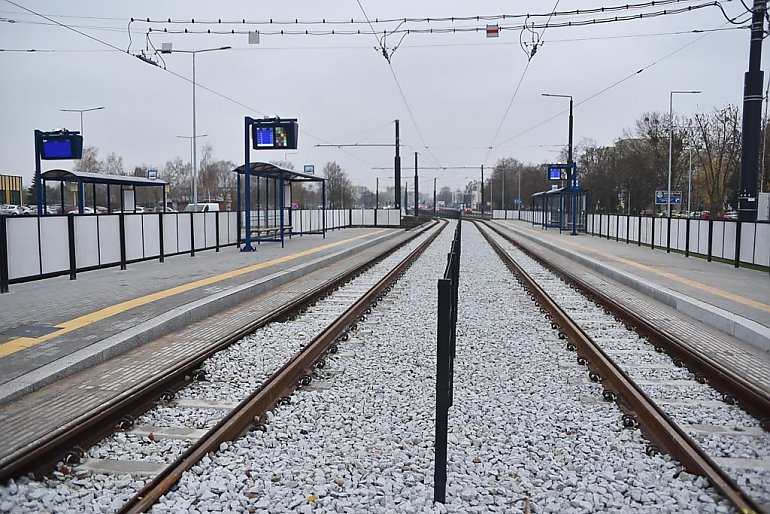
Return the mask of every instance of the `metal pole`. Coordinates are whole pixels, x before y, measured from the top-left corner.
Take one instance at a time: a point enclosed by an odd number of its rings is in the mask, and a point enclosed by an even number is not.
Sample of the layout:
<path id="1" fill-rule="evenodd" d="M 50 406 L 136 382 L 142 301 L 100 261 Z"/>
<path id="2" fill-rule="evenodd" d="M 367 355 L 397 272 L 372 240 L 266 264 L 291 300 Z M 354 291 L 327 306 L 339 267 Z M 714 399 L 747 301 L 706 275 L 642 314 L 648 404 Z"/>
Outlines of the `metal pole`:
<path id="1" fill-rule="evenodd" d="M 672 90 L 668 95 L 668 188 L 666 194 L 666 208 L 668 211 L 668 217 L 671 218 L 671 164 L 672 158 L 671 156 L 673 147 L 674 135 L 674 93 Z"/>
<path id="2" fill-rule="evenodd" d="M 501 171 L 502 171 L 502 176 L 501 199 L 501 207 L 504 211 L 504 219 L 507 219 L 507 213 L 506 215 L 507 207 L 505 200 L 505 167 L 503 167 Z"/>
<path id="3" fill-rule="evenodd" d="M 395 153 L 394 164 L 395 174 L 394 178 L 395 184 L 395 208 L 401 210 L 400 186 L 401 170 L 400 150 L 399 127 L 399 122 L 398 118 L 395 122 Z"/>
<path id="4" fill-rule="evenodd" d="M 196 53 L 192 51 L 192 87 L 193 85 L 192 94 L 192 117 L 193 135 L 192 139 L 193 149 L 193 202 L 195 211 L 197 212 L 198 197 L 197 190 L 197 185 L 198 181 L 197 176 L 197 155 L 196 148 L 197 144 L 196 117 L 196 88 L 195 57 Z M 250 167 L 248 161 L 246 164 L 247 168 Z"/>
<path id="5" fill-rule="evenodd" d="M 571 186 L 572 206 L 572 228 L 571 235 L 577 235 L 577 173 L 575 164 L 573 160 L 573 100 L 570 95 L 570 103 L 569 107 L 570 111 L 569 116 L 569 140 L 568 163 L 572 180 Z"/>
<path id="6" fill-rule="evenodd" d="M 376 181 L 376 197 L 375 195 L 376 201 L 376 209 L 379 209 L 379 179 L 377 176 Z"/>
<path id="7" fill-rule="evenodd" d="M 738 221 L 756 221 L 757 215 L 757 174 L 759 151 L 761 121 L 763 73 L 761 69 L 761 55 L 764 32 L 764 19 L 767 6 L 767 0 L 754 0 L 752 10 L 753 14 L 752 18 L 749 61 L 749 68 L 745 75 L 744 82 L 743 122 L 742 131 L 742 151 L 739 184 L 738 201 Z M 740 243 L 736 238 L 736 250 Z"/>
<path id="8" fill-rule="evenodd" d="M 519 221 L 521 218 L 521 206 L 522 208 L 521 199 L 521 168 L 519 168 L 518 179 L 518 215 Z"/>
<path id="9" fill-rule="evenodd" d="M 246 116 L 244 124 L 245 162 L 245 168 L 244 172 L 245 178 L 244 200 L 245 244 L 241 251 L 248 252 L 255 251 L 251 244 L 251 184 L 250 161 L 250 129 L 253 121 L 250 117 Z"/>
<path id="10" fill-rule="evenodd" d="M 79 114 L 80 114 L 80 133 L 82 137 L 84 135 L 83 122 L 83 111 L 81 110 Z"/>
<path id="11" fill-rule="evenodd" d="M 436 212 L 436 182 L 437 180 L 434 176 L 433 200 L 433 214 L 435 218 Z"/>
<path id="12" fill-rule="evenodd" d="M 418 207 L 419 203 L 418 196 L 419 192 L 418 177 L 418 152 L 414 152 L 414 157 L 415 161 L 414 168 L 414 206 L 415 204 L 414 211 L 415 217 L 419 217 L 419 211 Z"/>
<path id="13" fill-rule="evenodd" d="M 483 216 L 484 213 L 484 202 L 485 198 L 484 197 L 484 166 L 482 163 L 481 168 L 481 206 L 480 211 Z"/>
<path id="14" fill-rule="evenodd" d="M 37 213 L 38 217 L 44 215 L 43 206 L 43 188 L 45 187 L 41 178 L 41 162 L 40 157 L 42 142 L 42 132 L 38 130 L 34 130 L 35 146 L 35 179 L 36 191 Z M 47 215 L 47 208 L 45 213 Z"/>
<path id="15" fill-rule="evenodd" d="M 688 219 L 691 212 L 691 196 L 692 174 L 692 147 L 691 144 L 688 148 L 689 154 L 689 164 L 688 187 Z"/>

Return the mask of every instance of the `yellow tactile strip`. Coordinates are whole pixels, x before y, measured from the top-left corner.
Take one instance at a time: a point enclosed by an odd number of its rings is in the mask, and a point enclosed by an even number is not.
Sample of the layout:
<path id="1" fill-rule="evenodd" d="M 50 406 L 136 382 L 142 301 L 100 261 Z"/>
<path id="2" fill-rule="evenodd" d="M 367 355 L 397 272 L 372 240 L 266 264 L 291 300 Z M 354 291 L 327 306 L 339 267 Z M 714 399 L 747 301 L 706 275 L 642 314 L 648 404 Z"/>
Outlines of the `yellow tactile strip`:
<path id="1" fill-rule="evenodd" d="M 92 312 L 57 325 L 58 330 L 38 337 L 20 337 L 0 344 L 0 357 L 4 357 L 62 335 L 137 307 L 170 297 L 198 288 L 227 280 L 242 275 L 304 257 L 358 240 L 371 237 L 387 230 L 380 230 L 327 244 L 292 254 L 191 282 L 122 302 Z"/>

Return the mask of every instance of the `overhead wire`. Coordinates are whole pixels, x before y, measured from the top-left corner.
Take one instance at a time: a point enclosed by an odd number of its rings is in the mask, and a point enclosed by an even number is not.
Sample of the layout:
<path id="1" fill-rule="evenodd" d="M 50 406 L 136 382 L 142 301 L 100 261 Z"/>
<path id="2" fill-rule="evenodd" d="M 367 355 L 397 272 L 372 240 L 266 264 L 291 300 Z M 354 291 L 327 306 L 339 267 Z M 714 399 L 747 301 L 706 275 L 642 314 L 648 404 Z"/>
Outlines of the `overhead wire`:
<path id="1" fill-rule="evenodd" d="M 72 31 L 126 55 L 133 56 L 133 55 L 110 43 L 71 27 L 58 21 L 37 13 L 33 10 L 18 4 L 12 0 L 4 0 L 7 2 L 19 8 L 42 17 L 64 28 Z M 264 116 L 264 113 L 235 99 L 206 86 L 196 81 L 195 85 L 200 88 L 242 107 L 250 111 Z M 158 68 L 191 84 L 192 80 L 167 68 L 159 67 Z M 300 132 L 311 138 L 326 144 L 328 142 L 301 129 Z M 352 153 L 341 150 L 345 153 L 369 165 L 374 164 Z"/>
<path id="2" fill-rule="evenodd" d="M 708 32 L 701 35 L 693 40 L 646 65 L 634 72 L 609 85 L 586 98 L 574 103 L 573 108 L 581 105 L 633 78 L 654 66 L 680 52 L 712 34 L 714 32 Z M 521 136 L 530 132 L 568 112 L 567 108 L 546 119 L 509 138 L 508 138 L 493 146 L 497 147 L 514 140 Z M 721 26 L 727 25 L 727 21 L 726 23 Z"/>

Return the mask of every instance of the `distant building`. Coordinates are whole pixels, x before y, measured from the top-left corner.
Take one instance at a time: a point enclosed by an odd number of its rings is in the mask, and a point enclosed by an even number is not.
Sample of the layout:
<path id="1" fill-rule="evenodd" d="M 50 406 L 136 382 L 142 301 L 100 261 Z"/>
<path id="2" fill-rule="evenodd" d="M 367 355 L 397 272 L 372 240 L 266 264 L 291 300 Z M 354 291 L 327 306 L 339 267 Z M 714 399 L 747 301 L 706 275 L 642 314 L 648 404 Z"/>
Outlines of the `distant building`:
<path id="1" fill-rule="evenodd" d="M 0 174 L 0 204 L 22 205 L 23 201 L 22 200 L 24 196 L 21 176 L 4 175 Z"/>

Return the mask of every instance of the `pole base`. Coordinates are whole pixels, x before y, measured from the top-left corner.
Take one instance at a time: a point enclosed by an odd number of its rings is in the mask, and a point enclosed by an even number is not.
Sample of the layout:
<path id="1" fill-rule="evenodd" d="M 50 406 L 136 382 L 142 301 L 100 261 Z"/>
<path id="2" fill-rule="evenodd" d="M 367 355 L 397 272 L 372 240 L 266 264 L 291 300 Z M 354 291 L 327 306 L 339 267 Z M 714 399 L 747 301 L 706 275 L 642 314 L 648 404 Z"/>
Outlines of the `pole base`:
<path id="1" fill-rule="evenodd" d="M 254 252 L 256 251 L 249 243 L 239 250 L 242 252 Z"/>

